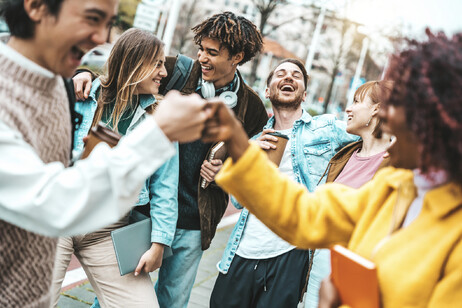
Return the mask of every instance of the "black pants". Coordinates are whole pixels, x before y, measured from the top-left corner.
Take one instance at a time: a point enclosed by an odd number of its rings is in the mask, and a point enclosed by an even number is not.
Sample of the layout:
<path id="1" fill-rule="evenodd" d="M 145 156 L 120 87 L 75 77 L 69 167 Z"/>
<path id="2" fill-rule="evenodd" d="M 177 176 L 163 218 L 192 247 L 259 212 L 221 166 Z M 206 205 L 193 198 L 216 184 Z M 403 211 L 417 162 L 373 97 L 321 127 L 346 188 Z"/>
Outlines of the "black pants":
<path id="1" fill-rule="evenodd" d="M 210 308 L 237 307 L 241 308 L 248 307 L 257 307 L 265 308 L 278 307 L 285 308 L 296 307 L 300 298 L 301 292 L 304 286 L 309 264 L 309 251 L 295 249 L 274 258 L 257 260 L 253 259 L 246 259 L 236 255 L 233 260 L 227 274 L 220 273 L 216 281 L 211 295 L 210 304 Z"/>

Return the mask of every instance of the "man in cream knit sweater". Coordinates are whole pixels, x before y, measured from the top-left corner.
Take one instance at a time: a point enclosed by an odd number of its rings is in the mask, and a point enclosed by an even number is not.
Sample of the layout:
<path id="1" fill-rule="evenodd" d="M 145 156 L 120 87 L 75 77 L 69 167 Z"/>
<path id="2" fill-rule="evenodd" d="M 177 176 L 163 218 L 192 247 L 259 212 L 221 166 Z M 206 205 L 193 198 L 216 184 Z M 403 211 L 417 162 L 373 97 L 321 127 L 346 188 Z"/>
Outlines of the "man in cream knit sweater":
<path id="1" fill-rule="evenodd" d="M 0 43 L 0 278 L 0 307 L 48 307 L 50 299 L 49 293 L 56 246 L 56 236 L 86 233 L 114 222 L 127 212 L 134 203 L 144 180 L 175 153 L 171 141 L 188 142 L 199 138 L 205 121 L 211 112 L 198 96 L 185 98 L 174 93 L 165 97 L 166 103 L 159 106 L 155 116 L 149 118 L 111 150 L 106 144 L 98 145 L 88 159 L 78 162 L 71 168 L 66 168 L 69 162 L 71 141 L 71 128 L 68 98 L 61 76 L 70 77 L 85 52 L 106 40 L 118 6 L 118 0 L 5 0 L 0 3 L 0 14 L 6 21 L 12 33 L 7 45 Z"/>

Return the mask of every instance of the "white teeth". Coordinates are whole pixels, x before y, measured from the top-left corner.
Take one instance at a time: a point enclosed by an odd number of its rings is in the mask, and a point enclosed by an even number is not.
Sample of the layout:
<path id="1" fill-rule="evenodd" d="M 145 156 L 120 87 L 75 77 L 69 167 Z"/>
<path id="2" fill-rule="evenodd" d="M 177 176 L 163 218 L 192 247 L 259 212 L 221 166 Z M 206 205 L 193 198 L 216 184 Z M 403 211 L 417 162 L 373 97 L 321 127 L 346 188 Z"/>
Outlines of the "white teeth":
<path id="1" fill-rule="evenodd" d="M 211 70 L 211 67 L 207 66 L 201 66 L 201 68 L 207 70 Z"/>
<path id="2" fill-rule="evenodd" d="M 283 85 L 281 88 L 282 91 L 295 91 L 294 87 L 290 85 Z"/>

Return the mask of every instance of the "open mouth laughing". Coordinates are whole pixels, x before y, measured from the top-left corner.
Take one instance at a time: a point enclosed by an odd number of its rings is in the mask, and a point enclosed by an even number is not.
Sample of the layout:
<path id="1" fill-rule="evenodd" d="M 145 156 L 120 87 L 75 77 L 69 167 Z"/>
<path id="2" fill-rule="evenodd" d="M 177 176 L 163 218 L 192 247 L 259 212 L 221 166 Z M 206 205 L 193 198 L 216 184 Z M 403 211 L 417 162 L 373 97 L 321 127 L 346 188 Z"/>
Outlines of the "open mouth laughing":
<path id="1" fill-rule="evenodd" d="M 295 92 L 295 88 L 293 84 L 283 83 L 285 84 L 283 84 L 278 88 L 282 91 L 281 92 L 289 94 Z"/>
<path id="2" fill-rule="evenodd" d="M 74 64 L 78 66 L 79 65 L 82 58 L 84 56 L 87 51 L 77 46 L 73 46 L 71 49 L 71 56 L 74 63 Z"/>
<path id="3" fill-rule="evenodd" d="M 206 73 L 205 74 L 211 71 L 212 70 L 212 66 L 208 65 L 203 65 L 202 63 L 201 67 L 202 73 Z"/>

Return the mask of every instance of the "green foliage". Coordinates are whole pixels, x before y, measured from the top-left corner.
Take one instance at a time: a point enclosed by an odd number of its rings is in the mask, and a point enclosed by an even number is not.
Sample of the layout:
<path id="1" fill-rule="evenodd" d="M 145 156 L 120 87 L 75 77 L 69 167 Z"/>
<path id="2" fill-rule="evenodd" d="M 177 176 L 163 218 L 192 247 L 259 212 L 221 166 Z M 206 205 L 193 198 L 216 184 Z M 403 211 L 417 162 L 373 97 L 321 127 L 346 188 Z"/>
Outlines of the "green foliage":
<path id="1" fill-rule="evenodd" d="M 138 4 L 142 1 L 140 0 L 121 0 L 119 4 L 119 11 L 115 25 L 119 27 L 124 30 L 126 30 L 132 27 L 133 25 L 134 18 Z"/>
<path id="2" fill-rule="evenodd" d="M 307 108 L 306 110 L 311 116 L 315 116 L 320 115 L 320 113 L 316 111 L 317 110 L 311 108 Z"/>

